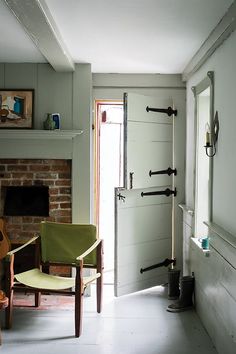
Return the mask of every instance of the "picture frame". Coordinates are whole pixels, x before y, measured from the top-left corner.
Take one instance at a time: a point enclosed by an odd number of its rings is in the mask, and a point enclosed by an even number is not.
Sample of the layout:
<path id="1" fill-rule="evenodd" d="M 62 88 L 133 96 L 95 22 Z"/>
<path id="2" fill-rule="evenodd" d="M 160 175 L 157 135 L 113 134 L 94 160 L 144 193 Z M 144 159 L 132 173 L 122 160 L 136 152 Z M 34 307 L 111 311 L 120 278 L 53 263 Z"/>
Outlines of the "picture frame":
<path id="1" fill-rule="evenodd" d="M 34 89 L 0 89 L 0 129 L 33 129 L 34 109 Z"/>
<path id="2" fill-rule="evenodd" d="M 53 129 L 60 129 L 60 114 L 58 113 L 52 113 L 52 118 L 55 123 L 55 128 Z"/>

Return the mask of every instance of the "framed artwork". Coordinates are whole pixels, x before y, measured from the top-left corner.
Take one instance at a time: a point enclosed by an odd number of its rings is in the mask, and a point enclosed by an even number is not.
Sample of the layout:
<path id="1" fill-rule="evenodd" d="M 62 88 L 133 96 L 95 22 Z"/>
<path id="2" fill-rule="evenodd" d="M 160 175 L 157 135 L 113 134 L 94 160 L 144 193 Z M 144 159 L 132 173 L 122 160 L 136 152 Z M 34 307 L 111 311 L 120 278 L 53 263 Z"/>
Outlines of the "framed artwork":
<path id="1" fill-rule="evenodd" d="M 0 89 L 0 128 L 15 129 L 32 129 L 33 127 L 34 101 L 34 89 Z"/>

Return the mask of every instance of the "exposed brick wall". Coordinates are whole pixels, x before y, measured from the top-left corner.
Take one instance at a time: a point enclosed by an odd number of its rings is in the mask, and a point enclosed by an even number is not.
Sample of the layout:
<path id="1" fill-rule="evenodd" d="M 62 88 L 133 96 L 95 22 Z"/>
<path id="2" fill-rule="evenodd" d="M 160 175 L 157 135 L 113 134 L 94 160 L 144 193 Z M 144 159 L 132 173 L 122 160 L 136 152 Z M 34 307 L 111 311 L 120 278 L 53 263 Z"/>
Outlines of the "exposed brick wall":
<path id="1" fill-rule="evenodd" d="M 71 200 L 71 160 L 35 159 L 0 159 L 0 180 L 1 188 L 7 186 L 37 186 L 41 185 L 49 187 L 49 217 L 38 217 L 24 216 L 4 217 L 6 224 L 6 231 L 12 243 L 23 243 L 31 238 L 35 232 L 39 231 L 40 223 L 43 220 L 69 223 L 72 219 Z M 1 210 L 4 207 L 1 204 Z M 2 198 L 0 203 L 3 204 Z"/>

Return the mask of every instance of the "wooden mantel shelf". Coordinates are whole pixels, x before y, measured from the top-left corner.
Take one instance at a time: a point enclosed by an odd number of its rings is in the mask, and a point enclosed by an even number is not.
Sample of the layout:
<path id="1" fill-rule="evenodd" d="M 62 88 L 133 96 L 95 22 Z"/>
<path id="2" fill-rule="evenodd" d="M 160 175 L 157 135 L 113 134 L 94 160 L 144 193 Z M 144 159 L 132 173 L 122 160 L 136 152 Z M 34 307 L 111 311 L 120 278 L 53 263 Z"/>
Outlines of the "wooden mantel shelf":
<path id="1" fill-rule="evenodd" d="M 8 130 L 0 130 L 0 158 L 31 158 L 48 159 L 52 158 L 59 159 L 72 159 L 78 151 L 79 136 L 84 132 L 81 130 L 52 130 L 54 131 L 46 130 Z"/>
<path id="2" fill-rule="evenodd" d="M 84 132 L 81 130 L 41 130 L 21 129 L 17 130 L 5 129 L 0 131 L 0 139 L 72 139 L 78 135 L 82 134 Z"/>

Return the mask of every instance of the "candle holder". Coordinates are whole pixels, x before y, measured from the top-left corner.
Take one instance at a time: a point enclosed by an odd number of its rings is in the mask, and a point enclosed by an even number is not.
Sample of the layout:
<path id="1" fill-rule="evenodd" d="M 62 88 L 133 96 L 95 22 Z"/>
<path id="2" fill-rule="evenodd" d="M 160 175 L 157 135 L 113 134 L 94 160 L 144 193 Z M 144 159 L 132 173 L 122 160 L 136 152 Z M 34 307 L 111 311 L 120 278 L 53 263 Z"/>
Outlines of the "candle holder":
<path id="1" fill-rule="evenodd" d="M 207 141 L 206 145 L 204 145 L 206 151 L 206 155 L 209 157 L 211 157 L 215 156 L 216 152 L 216 148 L 215 145 L 211 144 L 208 142 Z"/>
<path id="2" fill-rule="evenodd" d="M 212 129 L 210 129 L 210 127 L 208 123 L 206 125 L 206 145 L 204 145 L 207 157 L 211 157 L 215 156 L 216 152 L 216 144 L 218 139 L 219 127 L 218 111 L 217 110 L 212 125 Z"/>

